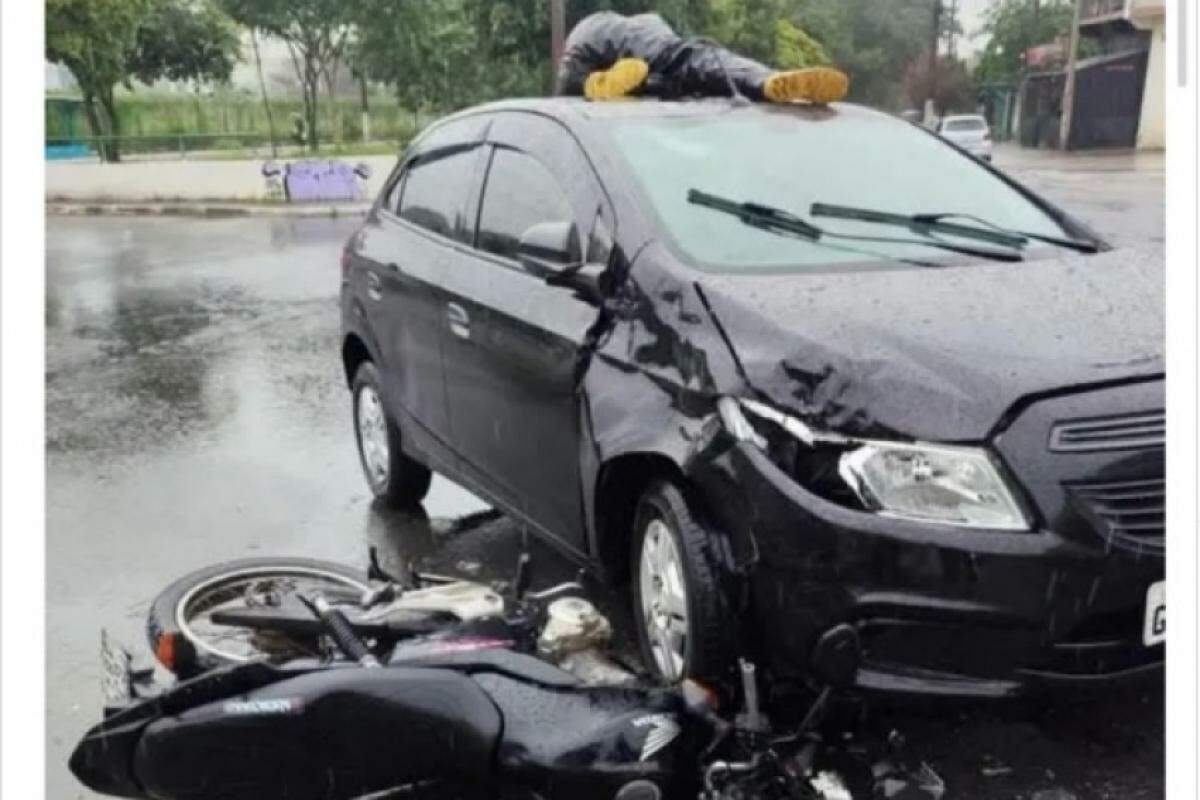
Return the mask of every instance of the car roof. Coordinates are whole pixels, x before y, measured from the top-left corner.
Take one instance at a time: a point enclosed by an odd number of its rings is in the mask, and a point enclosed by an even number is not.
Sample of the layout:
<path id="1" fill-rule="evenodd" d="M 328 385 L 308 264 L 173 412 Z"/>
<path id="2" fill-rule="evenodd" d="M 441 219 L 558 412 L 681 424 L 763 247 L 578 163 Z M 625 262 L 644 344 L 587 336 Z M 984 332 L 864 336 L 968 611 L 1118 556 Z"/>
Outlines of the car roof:
<path id="1" fill-rule="evenodd" d="M 721 97 L 662 100 L 650 98 L 633 98 L 619 101 L 597 102 L 578 97 L 546 97 L 502 100 L 472 107 L 459 112 L 446 119 L 459 118 L 475 114 L 509 111 L 520 111 L 543 114 L 557 119 L 566 124 L 587 126 L 591 121 L 630 118 L 667 118 L 711 116 L 721 114 L 743 114 L 749 117 L 782 114 L 792 114 L 798 119 L 808 118 L 828 122 L 831 117 L 894 119 L 891 115 L 852 103 L 835 103 L 828 106 L 814 106 L 805 104 L 737 103 Z"/>

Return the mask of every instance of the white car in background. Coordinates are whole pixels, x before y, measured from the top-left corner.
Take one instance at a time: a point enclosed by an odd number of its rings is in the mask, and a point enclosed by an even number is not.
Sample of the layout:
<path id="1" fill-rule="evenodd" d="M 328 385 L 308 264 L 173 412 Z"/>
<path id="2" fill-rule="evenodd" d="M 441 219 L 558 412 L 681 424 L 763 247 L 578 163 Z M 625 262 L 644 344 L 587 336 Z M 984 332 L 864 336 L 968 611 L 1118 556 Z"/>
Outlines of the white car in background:
<path id="1" fill-rule="evenodd" d="M 936 129 L 939 135 L 960 147 L 979 159 L 990 162 L 992 158 L 992 141 L 989 127 L 984 117 L 976 114 L 970 115 L 956 115 L 943 117 Z"/>

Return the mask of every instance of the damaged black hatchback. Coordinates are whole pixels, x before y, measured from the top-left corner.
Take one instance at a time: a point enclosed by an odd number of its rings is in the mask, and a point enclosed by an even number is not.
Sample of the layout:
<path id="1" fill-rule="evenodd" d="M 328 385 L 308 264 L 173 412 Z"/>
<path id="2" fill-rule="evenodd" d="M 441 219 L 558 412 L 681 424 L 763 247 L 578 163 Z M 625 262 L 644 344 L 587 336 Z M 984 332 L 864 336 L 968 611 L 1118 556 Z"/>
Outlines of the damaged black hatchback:
<path id="1" fill-rule="evenodd" d="M 343 356 L 362 464 L 374 494 L 395 505 L 420 501 L 435 470 L 473 490 L 612 583 L 628 582 L 644 659 L 662 678 L 720 674 L 739 652 L 751 653 L 777 677 L 803 679 L 813 642 L 835 624 L 855 624 L 865 650 L 859 685 L 880 691 L 984 697 L 1009 696 L 1038 686 L 1091 685 L 1158 675 L 1165 655 L 1163 254 L 1111 249 L 1089 230 L 1009 178 L 916 126 L 861 107 L 771 106 L 718 101 L 594 103 L 563 99 L 506 102 L 471 109 L 435 124 L 410 146 L 343 258 Z"/>

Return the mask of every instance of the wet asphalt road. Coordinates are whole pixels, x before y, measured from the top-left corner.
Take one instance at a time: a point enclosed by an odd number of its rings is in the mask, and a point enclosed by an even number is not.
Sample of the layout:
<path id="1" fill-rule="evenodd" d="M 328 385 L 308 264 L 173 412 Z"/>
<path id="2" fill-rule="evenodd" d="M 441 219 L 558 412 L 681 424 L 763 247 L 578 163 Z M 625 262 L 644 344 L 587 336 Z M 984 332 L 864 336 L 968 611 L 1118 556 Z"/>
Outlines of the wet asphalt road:
<path id="1" fill-rule="evenodd" d="M 144 649 L 143 618 L 153 596 L 174 577 L 213 562 L 257 555 L 297 555 L 365 565 L 368 546 L 375 545 L 392 567 L 416 558 L 435 568 L 491 577 L 507 576 L 519 550 L 520 532 L 461 488 L 437 478 L 421 514 L 382 513 L 371 506 L 352 443 L 348 400 L 338 362 L 338 251 L 355 224 L 349 220 L 50 218 L 47 225 L 47 480 L 48 798 L 91 798 L 64 769 L 69 749 L 99 714 L 97 647 L 101 625 L 137 649 Z M 1154 798 L 1163 796 L 1162 694 L 1135 692 L 1097 698 L 1075 705 L 876 709 L 865 726 L 868 734 L 900 728 L 914 750 L 943 773 L 953 798 L 1030 798 L 1039 790 L 1062 787 L 1080 798 Z M 1076 164 L 1021 176 L 1122 242 L 1162 241 L 1163 171 L 1080 170 Z M 567 578 L 574 570 L 543 548 L 535 548 L 538 583 Z"/>

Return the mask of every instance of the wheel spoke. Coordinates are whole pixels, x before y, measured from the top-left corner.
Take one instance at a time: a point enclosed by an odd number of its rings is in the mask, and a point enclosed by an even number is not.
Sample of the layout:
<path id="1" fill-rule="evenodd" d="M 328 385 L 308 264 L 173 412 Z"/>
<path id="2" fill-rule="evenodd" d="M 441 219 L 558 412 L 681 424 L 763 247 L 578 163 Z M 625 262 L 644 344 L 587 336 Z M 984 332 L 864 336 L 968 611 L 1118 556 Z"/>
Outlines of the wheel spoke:
<path id="1" fill-rule="evenodd" d="M 686 600 L 681 586 L 666 582 L 660 596 L 663 611 L 675 619 L 686 621 L 687 613 Z"/>
<path id="2" fill-rule="evenodd" d="M 668 631 L 661 627 L 655 626 L 656 659 L 663 674 L 663 677 L 673 681 L 679 672 L 676 664 L 676 657 Z"/>

